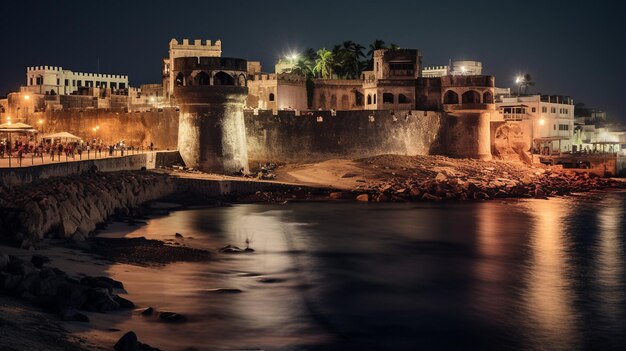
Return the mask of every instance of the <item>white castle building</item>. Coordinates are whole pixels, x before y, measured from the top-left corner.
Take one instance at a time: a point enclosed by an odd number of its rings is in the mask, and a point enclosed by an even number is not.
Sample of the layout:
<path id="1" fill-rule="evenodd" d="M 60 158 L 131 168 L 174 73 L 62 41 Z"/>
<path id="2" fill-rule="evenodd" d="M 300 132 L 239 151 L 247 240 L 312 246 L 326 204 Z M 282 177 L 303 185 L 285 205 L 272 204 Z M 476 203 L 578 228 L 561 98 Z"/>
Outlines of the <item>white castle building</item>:
<path id="1" fill-rule="evenodd" d="M 124 75 L 89 73 L 75 72 L 58 67 L 52 66 L 36 66 L 27 68 L 26 77 L 26 85 L 21 87 L 21 91 L 35 94 L 58 95 L 70 95 L 75 92 L 81 87 L 93 87 L 105 89 L 119 90 L 127 89 L 129 85 L 128 80 L 128 76 Z"/>
<path id="2" fill-rule="evenodd" d="M 422 68 L 422 77 L 428 78 L 431 77 L 441 77 L 451 75 L 482 75 L 482 63 L 479 61 L 451 61 L 448 65 L 440 66 L 426 66 Z"/>

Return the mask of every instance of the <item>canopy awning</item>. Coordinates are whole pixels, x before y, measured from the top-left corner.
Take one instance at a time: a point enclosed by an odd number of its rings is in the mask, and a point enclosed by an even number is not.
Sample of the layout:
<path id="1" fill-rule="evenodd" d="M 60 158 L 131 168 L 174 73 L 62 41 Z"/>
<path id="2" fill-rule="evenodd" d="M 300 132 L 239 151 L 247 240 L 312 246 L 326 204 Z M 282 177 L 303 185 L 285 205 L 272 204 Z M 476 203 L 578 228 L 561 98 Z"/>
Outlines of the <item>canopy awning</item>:
<path id="1" fill-rule="evenodd" d="M 76 140 L 82 140 L 81 138 L 70 133 L 66 132 L 58 132 L 60 133 L 55 133 L 44 136 L 43 139 L 57 139 Z"/>
<path id="2" fill-rule="evenodd" d="M 0 124 L 0 132 L 6 132 L 10 133 L 17 132 L 21 132 L 25 133 L 32 132 L 36 132 L 38 131 L 31 126 L 23 123 L 17 123 L 8 123 Z"/>

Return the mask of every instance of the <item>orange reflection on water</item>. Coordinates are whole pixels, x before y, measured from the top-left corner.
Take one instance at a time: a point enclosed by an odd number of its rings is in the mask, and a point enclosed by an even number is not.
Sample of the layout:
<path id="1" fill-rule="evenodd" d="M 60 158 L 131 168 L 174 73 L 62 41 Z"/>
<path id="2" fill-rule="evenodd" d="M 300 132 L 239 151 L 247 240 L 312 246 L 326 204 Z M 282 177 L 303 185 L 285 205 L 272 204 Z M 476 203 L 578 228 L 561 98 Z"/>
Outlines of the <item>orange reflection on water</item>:
<path id="1" fill-rule="evenodd" d="M 528 325 L 536 337 L 535 341 L 551 345 L 563 344 L 564 339 L 574 343 L 576 338 L 575 327 L 576 314 L 572 306 L 574 296 L 571 283 L 568 279 L 569 269 L 567 247 L 564 236 L 567 226 L 565 220 L 569 214 L 568 203 L 562 199 L 552 199 L 548 201 L 533 201 L 527 203 L 531 218 L 529 229 L 531 230 L 530 243 L 530 261 L 528 265 L 527 288 L 524 295 L 525 305 L 530 320 Z"/>

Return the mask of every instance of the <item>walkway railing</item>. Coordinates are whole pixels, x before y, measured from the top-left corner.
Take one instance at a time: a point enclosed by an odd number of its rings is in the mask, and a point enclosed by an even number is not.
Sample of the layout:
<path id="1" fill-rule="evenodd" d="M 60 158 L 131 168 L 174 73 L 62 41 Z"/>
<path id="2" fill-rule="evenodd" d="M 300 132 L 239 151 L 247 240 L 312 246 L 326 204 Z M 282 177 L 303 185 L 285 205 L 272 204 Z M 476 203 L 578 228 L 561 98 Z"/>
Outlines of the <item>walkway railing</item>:
<path id="1" fill-rule="evenodd" d="M 16 152 L 0 155 L 0 168 L 16 168 L 55 163 L 73 162 L 77 161 L 113 158 L 141 154 L 145 154 L 146 152 L 157 151 L 156 149 L 133 148 L 123 150 L 121 149 L 87 150 L 80 152 L 61 152 L 53 151 L 46 153 L 29 153 L 25 155 L 15 156 Z"/>

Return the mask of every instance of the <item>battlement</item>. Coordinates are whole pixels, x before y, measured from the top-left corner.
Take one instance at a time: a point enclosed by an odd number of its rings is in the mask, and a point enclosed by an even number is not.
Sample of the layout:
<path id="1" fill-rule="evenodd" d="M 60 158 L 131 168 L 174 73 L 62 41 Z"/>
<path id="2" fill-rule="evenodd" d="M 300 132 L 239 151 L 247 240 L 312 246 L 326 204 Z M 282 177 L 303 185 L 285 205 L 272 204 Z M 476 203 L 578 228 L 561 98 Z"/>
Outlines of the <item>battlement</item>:
<path id="1" fill-rule="evenodd" d="M 169 49 L 193 49 L 195 48 L 204 50 L 214 48 L 221 51 L 221 40 L 217 40 L 213 45 L 211 40 L 207 40 L 203 41 L 199 39 L 195 39 L 191 45 L 189 39 L 184 39 L 180 45 L 177 39 L 172 39 L 169 43 Z"/>
<path id="2" fill-rule="evenodd" d="M 32 66 L 27 68 L 27 73 L 44 73 L 48 72 L 57 73 L 70 74 L 78 78 L 83 77 L 98 78 L 121 79 L 128 79 L 128 75 L 103 74 L 96 73 L 92 73 L 74 72 L 70 70 L 64 70 L 63 67 L 51 66 Z"/>

